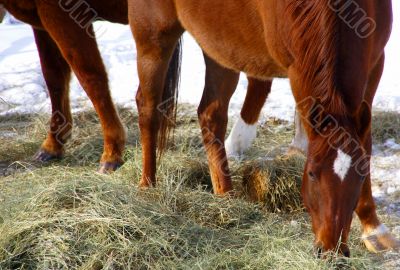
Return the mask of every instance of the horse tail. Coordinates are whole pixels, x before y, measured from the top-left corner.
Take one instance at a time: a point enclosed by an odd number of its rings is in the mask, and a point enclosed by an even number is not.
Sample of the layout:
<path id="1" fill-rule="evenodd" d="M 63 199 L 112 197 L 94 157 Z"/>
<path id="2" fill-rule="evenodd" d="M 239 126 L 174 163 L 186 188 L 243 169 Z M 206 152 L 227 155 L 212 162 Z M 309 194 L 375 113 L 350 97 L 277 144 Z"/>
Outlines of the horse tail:
<path id="1" fill-rule="evenodd" d="M 179 39 L 176 46 L 173 54 L 169 64 L 162 97 L 162 101 L 158 107 L 158 110 L 162 113 L 160 127 L 158 138 L 158 153 L 160 157 L 167 146 L 168 141 L 170 137 L 171 132 L 175 127 L 177 111 L 177 106 L 179 90 L 182 56 L 182 39 Z"/>

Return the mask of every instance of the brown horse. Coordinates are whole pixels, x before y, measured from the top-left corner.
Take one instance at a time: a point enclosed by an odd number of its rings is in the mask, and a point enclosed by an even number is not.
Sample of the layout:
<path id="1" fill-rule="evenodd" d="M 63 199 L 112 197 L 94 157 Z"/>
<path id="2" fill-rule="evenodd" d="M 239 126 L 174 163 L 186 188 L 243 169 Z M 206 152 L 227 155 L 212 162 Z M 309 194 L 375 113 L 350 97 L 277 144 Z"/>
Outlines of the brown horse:
<path id="1" fill-rule="evenodd" d="M 127 24 L 127 1 L 82 1 L 10 0 L 0 0 L 6 9 L 18 19 L 32 25 L 35 39 L 40 58 L 43 75 L 48 88 L 52 106 L 52 115 L 50 123 L 50 130 L 47 136 L 35 158 L 40 161 L 46 161 L 59 158 L 64 154 L 64 145 L 71 133 L 72 123 L 69 100 L 69 85 L 72 69 L 92 102 L 101 122 L 104 138 L 104 151 L 102 155 L 100 171 L 104 172 L 116 169 L 122 164 L 122 154 L 125 142 L 125 132 L 112 101 L 109 89 L 106 71 L 101 58 L 95 39 L 92 25 L 93 21 L 102 18 L 114 22 Z"/>
<path id="2" fill-rule="evenodd" d="M 38 49 L 43 73 L 48 89 L 52 106 L 52 116 L 50 122 L 50 130 L 35 158 L 40 161 L 47 161 L 60 158 L 65 153 L 64 145 L 70 136 L 72 127 L 72 120 L 69 102 L 69 83 L 72 68 L 92 102 L 100 118 L 105 139 L 104 146 L 104 152 L 101 159 L 100 172 L 113 171 L 122 164 L 122 153 L 124 148 L 125 134 L 121 123 L 111 100 L 106 73 L 94 36 L 92 24 L 95 20 L 104 20 L 124 24 L 128 24 L 126 0 L 111 1 L 96 1 L 62 0 L 52 3 L 42 0 L 35 1 L 25 0 L 0 0 L 0 11 L 4 11 L 3 4 L 11 14 L 22 21 L 32 25 L 36 43 Z M 263 86 L 261 82 L 249 78 L 250 82 L 249 89 L 251 93 L 258 91 L 258 87 Z M 177 82 L 172 82 L 172 89 Z M 253 118 L 259 115 L 255 112 Z"/>
<path id="3" fill-rule="evenodd" d="M 233 190 L 223 141 L 226 129 L 228 103 L 237 83 L 239 71 L 243 71 L 250 76 L 262 80 L 267 80 L 273 77 L 289 77 L 293 91 L 309 142 L 302 189 L 303 201 L 311 216 L 316 246 L 320 251 L 338 250 L 349 257 L 347 242 L 354 210 L 360 218 L 367 247 L 373 251 L 399 247 L 399 242 L 386 230 L 377 217 L 375 204 L 372 195 L 369 162 L 371 151 L 371 105 L 384 66 L 384 49 L 391 32 L 392 13 L 391 0 L 374 1 L 364 0 L 345 1 L 317 0 L 239 0 L 235 1 L 195 0 L 129 0 L 129 17 L 138 52 L 138 67 L 140 83 L 137 99 L 143 152 L 143 174 L 140 186 L 150 186 L 156 184 L 156 154 L 157 140 L 164 142 L 167 135 L 165 127 L 170 120 L 157 107 L 165 101 L 165 82 L 170 76 L 168 71 L 170 59 L 175 60 L 174 51 L 182 34 L 186 30 L 192 34 L 207 54 L 206 61 L 209 67 L 206 76 L 207 82 L 198 112 L 201 125 L 215 194 L 223 194 Z"/>

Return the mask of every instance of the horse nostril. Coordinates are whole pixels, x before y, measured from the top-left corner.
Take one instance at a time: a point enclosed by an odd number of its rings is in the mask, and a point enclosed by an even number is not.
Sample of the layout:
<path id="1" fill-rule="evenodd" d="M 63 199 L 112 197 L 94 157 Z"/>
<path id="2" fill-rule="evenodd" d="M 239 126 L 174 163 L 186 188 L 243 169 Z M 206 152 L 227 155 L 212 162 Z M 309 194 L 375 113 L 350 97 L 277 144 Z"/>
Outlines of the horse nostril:
<path id="1" fill-rule="evenodd" d="M 315 245 L 315 249 L 316 255 L 318 259 L 322 258 L 323 252 L 323 247 L 321 245 L 317 245 L 316 247 Z"/>
<path id="2" fill-rule="evenodd" d="M 343 251 L 343 255 L 348 258 L 350 257 L 350 251 L 347 249 Z"/>
<path id="3" fill-rule="evenodd" d="M 322 248 L 318 248 L 317 251 L 317 257 L 320 258 L 321 258 L 323 251 L 323 249 Z"/>

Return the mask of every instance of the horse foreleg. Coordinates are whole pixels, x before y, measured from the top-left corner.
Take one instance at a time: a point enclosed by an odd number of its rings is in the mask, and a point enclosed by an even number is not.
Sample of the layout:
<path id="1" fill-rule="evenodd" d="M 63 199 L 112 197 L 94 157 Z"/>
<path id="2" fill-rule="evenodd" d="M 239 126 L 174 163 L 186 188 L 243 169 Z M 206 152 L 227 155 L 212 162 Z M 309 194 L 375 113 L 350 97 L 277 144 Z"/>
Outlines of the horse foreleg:
<path id="1" fill-rule="evenodd" d="M 6 14 L 6 11 L 2 4 L 0 4 L 0 23 L 2 22 Z"/>
<path id="2" fill-rule="evenodd" d="M 400 242 L 395 236 L 391 234 L 389 230 L 385 225 L 381 223 L 377 215 L 376 210 L 376 206 L 372 195 L 371 184 L 371 175 L 369 174 L 366 178 L 364 183 L 362 187 L 360 198 L 356 208 L 356 212 L 361 222 L 363 231 L 362 238 L 368 250 L 374 253 L 390 249 L 400 249 Z M 371 139 L 368 139 L 367 144 L 371 145 Z M 370 154 L 370 148 L 372 147 L 366 148 Z"/>
<path id="3" fill-rule="evenodd" d="M 206 70 L 206 78 L 205 87 L 200 105 L 198 109 L 198 115 L 202 131 L 203 140 L 205 147 L 209 165 L 213 188 L 215 194 L 223 194 L 232 190 L 232 186 L 227 157 L 223 140 L 225 136 L 228 119 L 228 108 L 230 99 L 235 90 L 239 78 L 239 74 L 233 71 L 224 68 L 209 58 L 205 54 Z"/>
<path id="4" fill-rule="evenodd" d="M 64 150 L 63 146 L 70 136 L 72 127 L 72 120 L 69 101 L 69 86 L 71 71 L 69 65 L 62 56 L 60 51 L 55 43 L 46 31 L 33 29 L 35 39 L 40 58 L 42 71 L 48 90 L 51 101 L 52 109 L 52 114 L 50 122 L 50 129 L 47 136 L 40 149 L 35 156 L 35 159 L 43 162 L 62 157 Z"/>
<path id="5" fill-rule="evenodd" d="M 61 9 L 58 5 L 51 4 L 41 0 L 37 5 L 38 13 L 44 27 L 55 41 L 60 49 L 64 57 L 76 75 L 80 83 L 92 102 L 96 111 L 99 116 L 103 131 L 104 141 L 104 150 L 101 159 L 101 163 L 100 172 L 112 171 L 119 167 L 123 162 L 122 157 L 125 141 L 125 132 L 111 98 L 108 83 L 107 75 L 95 40 L 92 26 L 83 28 L 69 16 L 69 14 Z"/>
<path id="6" fill-rule="evenodd" d="M 249 82 L 245 99 L 241 112 L 240 118 L 235 123 L 225 143 L 226 151 L 228 156 L 240 156 L 250 147 L 256 137 L 257 123 L 260 113 L 271 90 L 272 80 L 263 81 L 248 77 L 248 82 Z"/>
<path id="7" fill-rule="evenodd" d="M 400 241 L 393 236 L 390 232 L 380 221 L 376 212 L 376 206 L 372 195 L 371 184 L 371 175 L 369 174 L 366 178 L 361 191 L 360 199 L 356 208 L 356 212 L 361 222 L 363 233 L 362 238 L 368 250 L 372 252 L 377 252 L 390 249 L 400 249 Z M 370 76 L 366 95 L 366 99 L 370 106 L 372 105 L 373 99 L 383 71 L 384 61 L 384 56 L 382 58 L 374 69 Z M 370 128 L 364 143 L 364 147 L 367 152 L 368 156 L 371 156 L 372 150 L 372 136 Z"/>

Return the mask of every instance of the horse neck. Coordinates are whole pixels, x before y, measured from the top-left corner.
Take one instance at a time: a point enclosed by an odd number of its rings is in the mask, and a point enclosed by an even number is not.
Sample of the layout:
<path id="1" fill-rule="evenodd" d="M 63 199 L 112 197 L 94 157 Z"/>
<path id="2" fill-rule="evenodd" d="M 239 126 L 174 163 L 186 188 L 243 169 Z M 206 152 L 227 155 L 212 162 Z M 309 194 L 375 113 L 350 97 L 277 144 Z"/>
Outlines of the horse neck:
<path id="1" fill-rule="evenodd" d="M 333 1 L 329 0 L 300 1 L 295 0 L 289 0 L 287 11 L 291 19 L 291 46 L 295 61 L 294 65 L 301 82 L 298 95 L 302 99 L 311 97 L 317 100 L 330 114 L 341 115 L 352 114 L 361 104 L 368 79 L 368 75 L 370 68 L 370 63 L 378 59 L 371 59 L 371 45 L 374 38 L 361 36 L 356 27 L 357 23 L 352 20 L 359 19 L 366 19 L 361 17 L 353 18 L 351 11 L 359 12 L 365 16 L 375 16 L 375 12 L 371 12 L 375 7 L 373 1 L 365 0 L 348 1 L 342 0 Z"/>
<path id="2" fill-rule="evenodd" d="M 384 48 L 389 38 L 391 30 L 391 0 L 372 1 L 368 0 L 354 0 L 352 1 L 335 1 L 345 3 L 349 2 L 349 4 L 343 5 L 334 9 L 337 18 L 338 46 L 336 76 L 336 85 L 346 103 L 347 109 L 349 114 L 354 114 L 364 100 L 364 96 L 366 92 L 370 74 L 384 54 Z M 351 17 L 352 12 L 359 15 Z"/>
<path id="3" fill-rule="evenodd" d="M 291 18 L 290 25 L 291 30 L 289 40 L 293 55 L 296 75 L 300 80 L 296 95 L 300 98 L 300 102 L 310 97 L 317 101 L 326 109 L 333 112 L 339 108 L 343 108 L 342 104 L 342 100 L 337 90 L 336 83 L 336 76 L 337 64 L 339 57 L 339 45 L 336 33 L 338 28 L 338 20 L 335 14 L 325 0 L 305 1 L 289 0 L 287 8 L 288 18 Z"/>

